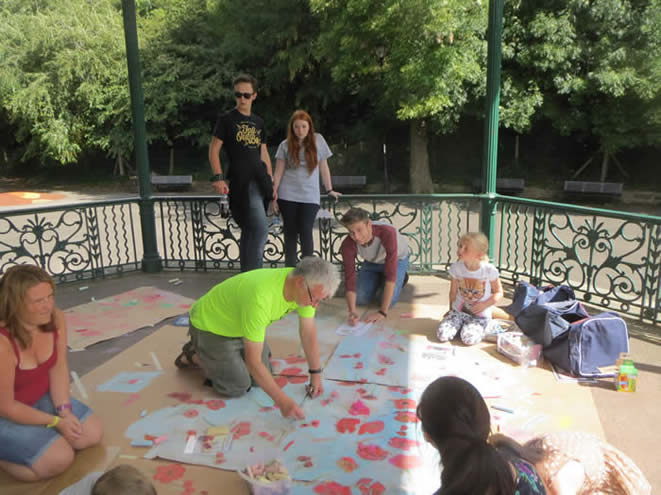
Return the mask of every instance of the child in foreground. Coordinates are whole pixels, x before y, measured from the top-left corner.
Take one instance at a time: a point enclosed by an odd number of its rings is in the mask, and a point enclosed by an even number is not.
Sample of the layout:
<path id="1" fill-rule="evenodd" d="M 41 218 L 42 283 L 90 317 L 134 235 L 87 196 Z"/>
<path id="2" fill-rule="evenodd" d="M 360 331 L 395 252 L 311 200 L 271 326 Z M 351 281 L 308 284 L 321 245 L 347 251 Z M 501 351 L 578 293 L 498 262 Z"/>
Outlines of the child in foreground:
<path id="1" fill-rule="evenodd" d="M 463 235 L 459 240 L 457 254 L 459 260 L 450 266 L 449 273 L 451 278 L 450 297 L 450 310 L 443 318 L 437 330 L 437 336 L 442 343 L 453 339 L 458 334 L 465 345 L 472 345 L 479 343 L 486 335 L 499 333 L 503 331 L 499 324 L 491 318 L 495 304 L 503 298 L 503 291 L 498 272 L 494 265 L 488 262 L 488 239 L 484 234 L 471 232 Z"/>
<path id="2" fill-rule="evenodd" d="M 147 476 L 134 467 L 126 464 L 121 464 L 104 473 L 100 472 L 94 472 L 89 474 L 77 483 L 60 492 L 61 495 L 157 495 L 155 488 Z"/>
<path id="3" fill-rule="evenodd" d="M 486 403 L 476 388 L 461 378 L 448 376 L 439 378 L 425 389 L 418 405 L 417 412 L 425 439 L 438 449 L 442 462 L 441 487 L 434 495 L 476 494 L 499 495 L 584 495 L 598 493 L 609 493 L 625 495 L 650 495 L 652 490 L 644 476 L 632 460 L 612 446 L 589 434 L 576 432 L 549 433 L 534 438 L 523 445 L 504 435 L 491 433 L 490 416 Z"/>

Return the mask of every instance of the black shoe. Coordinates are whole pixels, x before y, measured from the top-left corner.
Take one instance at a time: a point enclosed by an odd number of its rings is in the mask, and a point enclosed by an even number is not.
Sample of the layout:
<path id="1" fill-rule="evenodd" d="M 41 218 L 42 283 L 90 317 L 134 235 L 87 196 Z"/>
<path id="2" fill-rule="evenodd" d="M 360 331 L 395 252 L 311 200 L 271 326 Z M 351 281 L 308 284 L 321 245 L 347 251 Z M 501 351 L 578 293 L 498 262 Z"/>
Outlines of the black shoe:
<path id="1" fill-rule="evenodd" d="M 404 280 L 402 286 L 402 288 L 406 286 L 409 280 L 409 275 L 407 271 L 405 274 Z"/>

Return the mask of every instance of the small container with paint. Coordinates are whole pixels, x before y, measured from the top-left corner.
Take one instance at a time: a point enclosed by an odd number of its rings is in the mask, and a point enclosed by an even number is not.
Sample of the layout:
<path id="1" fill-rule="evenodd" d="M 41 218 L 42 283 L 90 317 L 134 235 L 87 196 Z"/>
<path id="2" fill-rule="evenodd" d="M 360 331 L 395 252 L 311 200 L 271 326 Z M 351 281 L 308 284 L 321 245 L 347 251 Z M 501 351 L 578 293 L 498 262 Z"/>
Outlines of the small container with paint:
<path id="1" fill-rule="evenodd" d="M 252 495 L 290 495 L 292 490 L 292 482 L 291 477 L 283 464 L 279 460 L 275 459 L 268 462 L 259 462 L 247 465 L 243 470 L 238 471 L 239 476 L 248 482 Z"/>

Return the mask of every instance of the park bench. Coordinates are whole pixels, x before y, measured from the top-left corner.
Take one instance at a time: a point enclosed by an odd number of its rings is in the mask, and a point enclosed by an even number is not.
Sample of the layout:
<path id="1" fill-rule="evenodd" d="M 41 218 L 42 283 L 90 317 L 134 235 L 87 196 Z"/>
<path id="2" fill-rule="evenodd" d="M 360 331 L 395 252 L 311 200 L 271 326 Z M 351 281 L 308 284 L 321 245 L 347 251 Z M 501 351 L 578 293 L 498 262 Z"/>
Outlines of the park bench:
<path id="1" fill-rule="evenodd" d="M 186 191 L 191 189 L 192 185 L 192 175 L 151 175 L 151 182 L 157 191 Z"/>
<path id="2" fill-rule="evenodd" d="M 623 183 L 580 181 L 565 180 L 563 190 L 566 197 L 571 197 L 575 199 L 619 199 L 623 191 Z"/>
<path id="3" fill-rule="evenodd" d="M 366 176 L 333 176 L 332 179 L 333 189 L 342 192 L 348 189 L 363 189 L 366 185 Z"/>
<path id="4" fill-rule="evenodd" d="M 496 192 L 500 194 L 509 195 L 517 195 L 523 192 L 525 188 L 525 180 L 520 178 L 497 178 L 496 183 Z M 472 184 L 474 193 L 479 194 L 482 190 L 482 179 L 475 179 Z"/>

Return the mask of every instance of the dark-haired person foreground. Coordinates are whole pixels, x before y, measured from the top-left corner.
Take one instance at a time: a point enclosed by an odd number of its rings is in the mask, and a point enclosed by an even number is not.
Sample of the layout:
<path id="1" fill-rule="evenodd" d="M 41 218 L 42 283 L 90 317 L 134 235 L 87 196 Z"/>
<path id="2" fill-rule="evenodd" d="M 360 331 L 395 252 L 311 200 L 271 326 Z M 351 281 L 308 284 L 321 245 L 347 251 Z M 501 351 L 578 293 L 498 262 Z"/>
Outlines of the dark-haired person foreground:
<path id="1" fill-rule="evenodd" d="M 504 435 L 491 433 L 490 416 L 486 403 L 476 388 L 462 378 L 446 376 L 433 381 L 424 391 L 417 409 L 425 439 L 438 449 L 443 467 L 440 488 L 434 495 L 471 495 L 475 494 L 498 495 L 578 495 L 597 494 L 650 495 L 650 485 L 632 460 L 612 446 L 589 434 L 576 432 L 565 432 L 544 434 L 534 438 L 523 445 Z"/>
<path id="2" fill-rule="evenodd" d="M 43 269 L 30 265 L 18 265 L 8 269 L 0 281 L 0 468 L 21 481 L 35 481 L 52 477 L 65 471 L 73 462 L 75 451 L 98 444 L 103 436 L 101 420 L 84 404 L 69 396 L 69 374 L 67 360 L 67 331 L 63 312 L 54 306 L 54 281 Z"/>

